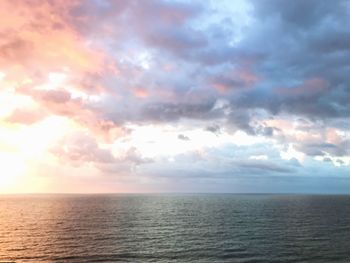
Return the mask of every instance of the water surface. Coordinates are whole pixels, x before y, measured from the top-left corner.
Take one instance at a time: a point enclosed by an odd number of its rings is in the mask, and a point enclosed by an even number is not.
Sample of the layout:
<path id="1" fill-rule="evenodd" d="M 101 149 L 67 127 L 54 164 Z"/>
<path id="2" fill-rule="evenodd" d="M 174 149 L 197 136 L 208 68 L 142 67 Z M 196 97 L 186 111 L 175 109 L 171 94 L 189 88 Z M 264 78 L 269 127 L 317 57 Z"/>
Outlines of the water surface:
<path id="1" fill-rule="evenodd" d="M 19 262 L 241 262 L 350 262 L 350 196 L 310 196 L 288 195 L 234 195 L 229 194 L 215 195 L 197 194 L 195 195 L 68 195 L 0 196 L 0 261 Z"/>

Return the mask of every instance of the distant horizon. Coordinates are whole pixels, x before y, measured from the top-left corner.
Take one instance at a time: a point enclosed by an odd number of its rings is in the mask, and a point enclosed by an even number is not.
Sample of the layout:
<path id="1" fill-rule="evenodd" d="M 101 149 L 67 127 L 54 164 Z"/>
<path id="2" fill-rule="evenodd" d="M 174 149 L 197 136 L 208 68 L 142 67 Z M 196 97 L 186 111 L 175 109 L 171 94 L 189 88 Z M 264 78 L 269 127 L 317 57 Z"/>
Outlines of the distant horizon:
<path id="1" fill-rule="evenodd" d="M 13 195 L 183 195 L 211 195 L 209 194 L 216 195 L 306 195 L 304 196 L 313 195 L 326 195 L 324 196 L 333 195 L 350 195 L 350 193 L 342 192 L 344 193 L 338 192 L 55 192 L 57 193 L 51 192 L 29 192 L 25 193 L 21 192 L 19 193 L 0 193 L 0 196 Z"/>

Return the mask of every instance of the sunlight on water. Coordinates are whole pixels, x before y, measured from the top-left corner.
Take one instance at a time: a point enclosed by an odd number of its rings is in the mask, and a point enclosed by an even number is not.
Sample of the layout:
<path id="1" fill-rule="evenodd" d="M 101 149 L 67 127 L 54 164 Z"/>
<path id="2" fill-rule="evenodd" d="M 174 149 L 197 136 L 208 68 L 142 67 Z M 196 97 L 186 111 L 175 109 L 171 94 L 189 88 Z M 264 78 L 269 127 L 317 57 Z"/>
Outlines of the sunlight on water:
<path id="1" fill-rule="evenodd" d="M 350 243 L 350 196 L 284 196 L 262 195 L 57 195 L 38 195 L 34 196 L 0 196 L 0 261 L 29 262 L 197 262 L 349 262 L 348 244 Z"/>

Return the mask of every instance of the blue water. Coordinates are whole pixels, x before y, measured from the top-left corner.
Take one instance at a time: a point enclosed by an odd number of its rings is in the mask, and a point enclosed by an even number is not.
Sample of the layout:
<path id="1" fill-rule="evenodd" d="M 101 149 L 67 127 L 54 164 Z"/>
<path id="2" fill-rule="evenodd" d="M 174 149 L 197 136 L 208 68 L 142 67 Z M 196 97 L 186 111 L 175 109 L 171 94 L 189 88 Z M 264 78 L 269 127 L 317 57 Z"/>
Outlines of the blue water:
<path id="1" fill-rule="evenodd" d="M 182 195 L 68 195 L 0 196 L 0 261 L 17 262 L 350 262 L 350 196 L 310 196 L 288 195 L 233 195 L 229 194 L 207 195 L 203 194 L 193 195 Z"/>

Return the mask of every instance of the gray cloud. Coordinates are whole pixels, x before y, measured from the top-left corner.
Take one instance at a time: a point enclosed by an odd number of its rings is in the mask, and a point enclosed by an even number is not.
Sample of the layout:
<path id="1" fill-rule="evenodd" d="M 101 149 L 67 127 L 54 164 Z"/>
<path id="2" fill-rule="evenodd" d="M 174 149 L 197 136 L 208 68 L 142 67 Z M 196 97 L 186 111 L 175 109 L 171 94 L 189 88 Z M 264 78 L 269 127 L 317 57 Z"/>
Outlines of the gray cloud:
<path id="1" fill-rule="evenodd" d="M 329 154 L 333 156 L 345 156 L 349 154 L 349 149 L 350 143 L 349 139 L 341 142 L 337 145 L 330 143 L 301 143 L 296 145 L 296 149 L 310 156 L 323 156 Z"/>
<path id="2" fill-rule="evenodd" d="M 326 1 L 291 1 L 287 3 L 274 0 L 265 1 L 252 1 L 252 21 L 245 29 L 239 41 L 233 45 L 229 42 L 235 37 L 236 32 L 231 17 L 223 15 L 221 20 L 209 22 L 207 26 L 194 26 L 203 16 L 210 15 L 212 11 L 210 5 L 205 6 L 198 1 L 187 3 L 160 1 L 129 1 L 125 2 L 107 1 L 103 4 L 85 3 L 74 7 L 71 12 L 72 23 L 85 34 L 98 34 L 112 43 L 113 51 L 120 50 L 120 55 L 131 47 L 142 51 L 146 49 L 150 57 L 150 70 L 143 70 L 132 62 L 122 61 L 113 56 L 126 78 L 115 78 L 113 82 L 104 81 L 110 93 L 118 92 L 129 99 L 117 105 L 113 104 L 113 111 L 106 104 L 99 108 L 108 120 L 118 123 L 133 121 L 148 121 L 171 122 L 178 121 L 184 118 L 212 120 L 226 118 L 228 124 L 253 135 L 272 136 L 273 128 L 254 124 L 252 114 L 259 109 L 267 110 L 272 116 L 287 113 L 311 119 L 331 119 L 349 116 L 350 82 L 347 65 L 350 52 L 347 43 L 349 30 L 343 27 L 349 14 L 349 6 L 347 1 L 330 2 Z M 213 102 L 223 97 L 230 101 L 231 113 L 225 116 L 222 110 L 212 110 Z M 140 86 L 149 92 L 151 96 L 144 98 L 137 98 L 128 93 L 134 86 Z M 112 30 L 112 35 L 103 35 L 102 25 L 119 24 L 120 26 Z M 168 64 L 182 65 L 174 71 L 167 71 Z M 100 23 L 82 24 L 86 21 L 95 21 Z M 220 89 L 222 93 L 215 90 L 215 86 Z M 91 20 L 81 19 L 88 16 Z M 121 38 L 125 41 L 116 41 Z"/>
<path id="3" fill-rule="evenodd" d="M 219 135 L 221 133 L 221 129 L 219 125 L 215 124 L 211 125 L 210 125 L 205 128 L 205 130 L 213 133 L 217 135 Z"/>
<path id="4" fill-rule="evenodd" d="M 116 171 L 122 167 L 123 167 L 123 171 L 132 169 L 136 166 L 153 162 L 153 159 L 142 157 L 136 148 L 132 147 L 123 154 L 119 156 L 114 156 L 110 150 L 101 148 L 95 139 L 83 133 L 77 133 L 66 137 L 62 140 L 54 147 L 51 149 L 51 153 L 53 154 L 63 161 L 66 161 L 76 166 L 83 165 L 86 163 L 91 163 L 103 171 Z"/>
<path id="5" fill-rule="evenodd" d="M 294 170 L 288 167 L 284 167 L 274 163 L 266 161 L 249 161 L 245 160 L 243 161 L 236 161 L 235 164 L 236 166 L 245 170 L 249 173 L 249 172 L 253 172 L 255 173 L 261 171 L 268 172 L 268 173 L 272 172 L 281 173 L 292 173 Z"/>
<path id="6" fill-rule="evenodd" d="M 350 78 L 345 73 L 348 67 L 344 63 L 344 58 L 350 56 L 350 50 L 346 47 L 348 31 L 342 26 L 349 14 L 349 6 L 347 1 L 328 2 L 324 1 L 296 1 L 285 3 L 281 1 L 259 1 L 254 3 L 256 24 L 242 41 L 245 49 L 255 53 L 259 50 L 265 54 L 263 59 L 258 65 L 259 70 L 265 80 L 259 84 L 260 89 L 249 91 L 240 98 L 235 98 L 234 101 L 244 107 L 257 107 L 267 109 L 274 114 L 284 111 L 294 114 L 306 116 L 310 118 L 333 118 L 349 115 L 350 110 L 348 105 L 343 98 L 349 98 L 349 89 L 345 88 L 350 82 Z M 328 88 L 316 90 L 309 81 L 316 78 L 321 79 L 328 84 Z M 275 88 L 286 87 L 278 90 L 286 92 L 282 94 Z M 295 93 L 300 87 L 304 87 L 299 93 Z M 266 44 L 266 39 L 270 40 Z M 301 83 L 296 85 L 292 83 Z"/>
<path id="7" fill-rule="evenodd" d="M 89 136 L 84 134 L 79 133 L 69 136 L 65 138 L 54 147 L 51 152 L 58 157 L 63 160 L 68 161 L 74 164 L 84 164 L 85 162 L 100 163 L 110 163 L 115 161 L 114 157 L 109 150 L 103 149 L 100 148 L 95 140 Z"/>
<path id="8" fill-rule="evenodd" d="M 179 134 L 177 138 L 180 140 L 187 141 L 191 140 L 190 139 L 189 137 L 182 134 Z"/>
<path id="9" fill-rule="evenodd" d="M 168 121 L 176 121 L 181 118 L 200 119 L 211 119 L 216 118 L 223 113 L 219 110 L 213 109 L 214 105 L 214 102 L 204 102 L 200 104 L 182 103 L 157 103 L 148 105 L 143 109 L 143 113 L 142 117 L 146 120 L 161 121 L 167 122 Z"/>

